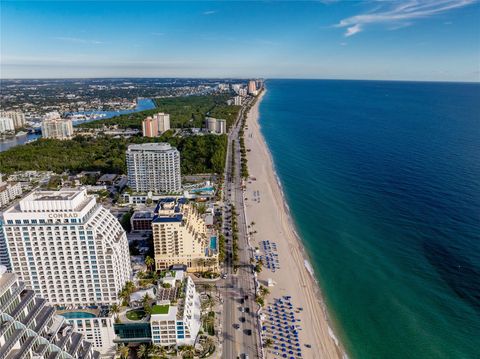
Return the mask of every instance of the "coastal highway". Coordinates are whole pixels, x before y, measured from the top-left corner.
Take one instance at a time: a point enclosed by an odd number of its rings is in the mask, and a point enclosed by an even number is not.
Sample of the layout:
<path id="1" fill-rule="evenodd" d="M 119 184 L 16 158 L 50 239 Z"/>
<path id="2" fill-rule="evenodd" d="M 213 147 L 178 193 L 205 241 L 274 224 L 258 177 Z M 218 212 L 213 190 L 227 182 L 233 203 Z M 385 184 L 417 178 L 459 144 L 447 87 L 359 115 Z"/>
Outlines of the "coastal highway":
<path id="1" fill-rule="evenodd" d="M 243 358 L 242 354 L 247 354 L 251 358 L 259 358 L 258 330 L 256 312 L 258 306 L 255 302 L 254 280 L 250 262 L 251 254 L 247 244 L 247 225 L 243 210 L 244 194 L 242 188 L 241 169 L 240 164 L 241 160 L 239 138 L 240 120 L 246 107 L 243 105 L 237 120 L 228 137 L 227 159 L 225 173 L 224 198 L 225 202 L 235 205 L 239 230 L 238 251 L 239 257 L 235 274 L 232 261 L 230 256 L 232 252 L 231 222 L 229 218 L 231 212 L 226 212 L 227 205 L 223 207 L 223 213 L 224 233 L 228 233 L 226 244 L 226 253 L 227 259 L 224 270 L 228 277 L 223 281 L 222 292 L 224 300 L 223 307 L 223 341 L 222 358 Z M 231 159 L 232 153 L 235 158 L 235 169 L 231 168 Z"/>

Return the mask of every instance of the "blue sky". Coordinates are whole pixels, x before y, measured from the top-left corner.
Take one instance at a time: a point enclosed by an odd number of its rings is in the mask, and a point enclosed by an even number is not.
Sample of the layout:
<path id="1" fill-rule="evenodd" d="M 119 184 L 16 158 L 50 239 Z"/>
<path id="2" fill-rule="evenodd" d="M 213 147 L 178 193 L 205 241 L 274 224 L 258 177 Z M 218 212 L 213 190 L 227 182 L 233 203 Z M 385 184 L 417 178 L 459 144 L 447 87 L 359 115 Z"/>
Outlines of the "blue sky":
<path id="1" fill-rule="evenodd" d="M 267 1 L 167 2 L 153 1 L 143 2 L 109 1 L 76 2 L 68 1 L 47 2 L 43 1 L 30 2 L 1 0 L 1 40 L 0 69 L 2 78 L 83 77 L 234 77 L 327 78 L 462 81 L 480 81 L 480 3 L 473 0 L 338 1 Z"/>

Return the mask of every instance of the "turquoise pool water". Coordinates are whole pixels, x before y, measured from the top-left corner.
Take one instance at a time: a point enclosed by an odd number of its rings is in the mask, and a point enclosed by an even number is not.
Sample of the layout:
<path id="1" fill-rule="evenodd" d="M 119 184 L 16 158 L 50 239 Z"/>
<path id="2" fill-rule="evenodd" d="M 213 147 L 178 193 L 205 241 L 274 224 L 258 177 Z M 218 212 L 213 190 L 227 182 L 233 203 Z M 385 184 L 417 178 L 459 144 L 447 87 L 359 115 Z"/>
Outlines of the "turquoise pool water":
<path id="1" fill-rule="evenodd" d="M 214 191 L 214 187 L 204 187 L 206 188 L 193 189 L 189 192 L 195 193 L 200 192 L 209 192 Z"/>
<path id="2" fill-rule="evenodd" d="M 63 316 L 67 319 L 75 319 L 92 318 L 97 317 L 93 314 L 88 312 L 68 312 L 60 314 Z"/>
<path id="3" fill-rule="evenodd" d="M 216 250 L 217 248 L 217 238 L 216 236 L 212 236 L 210 239 L 210 247 L 212 250 Z"/>

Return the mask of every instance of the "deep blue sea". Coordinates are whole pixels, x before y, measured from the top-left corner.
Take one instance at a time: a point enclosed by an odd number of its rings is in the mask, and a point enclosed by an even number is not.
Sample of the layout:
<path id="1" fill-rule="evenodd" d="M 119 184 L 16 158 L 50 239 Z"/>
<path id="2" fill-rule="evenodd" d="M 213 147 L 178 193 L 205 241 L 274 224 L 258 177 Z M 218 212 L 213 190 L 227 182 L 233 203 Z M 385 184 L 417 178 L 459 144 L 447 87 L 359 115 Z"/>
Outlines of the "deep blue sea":
<path id="1" fill-rule="evenodd" d="M 480 84 L 365 81 L 291 80 L 269 80 L 267 84 L 267 92 L 260 106 L 260 122 L 297 227 L 312 261 L 336 331 L 351 358 L 480 358 Z"/>

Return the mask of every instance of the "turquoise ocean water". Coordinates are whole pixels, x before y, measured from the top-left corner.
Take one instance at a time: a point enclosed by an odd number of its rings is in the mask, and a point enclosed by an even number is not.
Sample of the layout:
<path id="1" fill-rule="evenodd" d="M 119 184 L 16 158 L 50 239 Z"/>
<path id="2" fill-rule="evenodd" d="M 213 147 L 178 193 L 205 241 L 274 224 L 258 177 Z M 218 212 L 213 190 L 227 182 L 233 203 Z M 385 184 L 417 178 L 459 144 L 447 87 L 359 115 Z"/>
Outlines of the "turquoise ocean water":
<path id="1" fill-rule="evenodd" d="M 267 82 L 267 92 L 260 106 L 260 124 L 270 150 L 298 231 L 310 256 L 336 331 L 352 358 L 480 358 L 480 84 L 392 82 L 371 81 L 271 80 Z"/>

